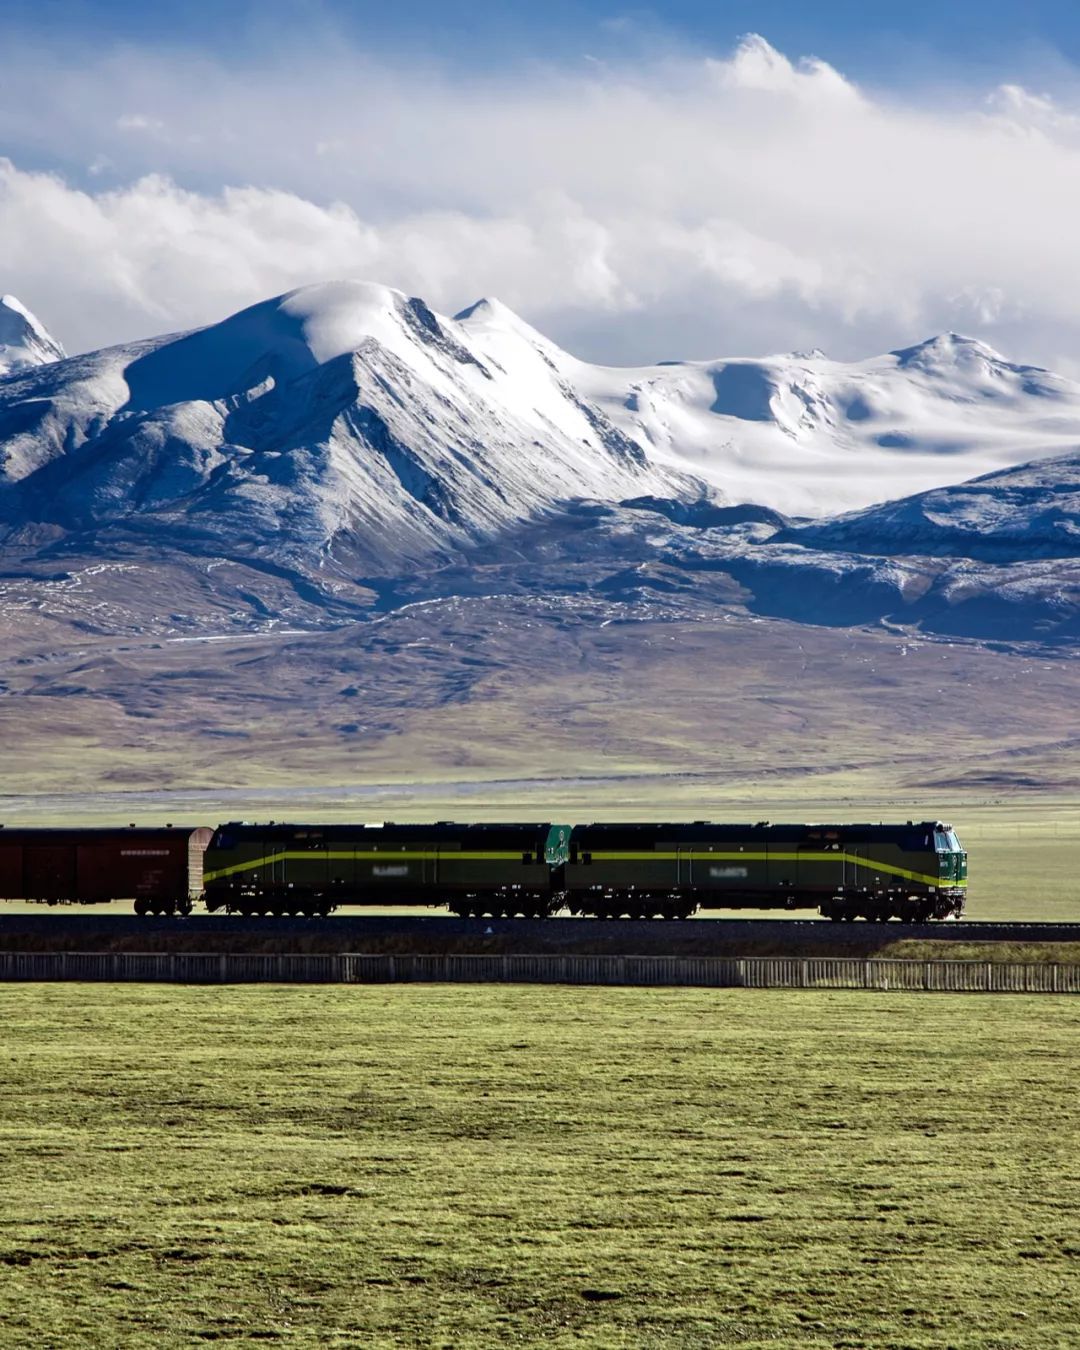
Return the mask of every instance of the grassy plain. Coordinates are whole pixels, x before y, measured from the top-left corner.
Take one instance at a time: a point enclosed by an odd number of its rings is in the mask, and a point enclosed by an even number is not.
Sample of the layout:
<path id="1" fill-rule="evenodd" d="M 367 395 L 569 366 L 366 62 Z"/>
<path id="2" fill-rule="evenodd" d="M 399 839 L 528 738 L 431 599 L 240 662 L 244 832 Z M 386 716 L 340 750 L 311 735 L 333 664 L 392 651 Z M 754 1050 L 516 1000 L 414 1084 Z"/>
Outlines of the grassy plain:
<path id="1" fill-rule="evenodd" d="M 1080 1062 L 1080 1001 L 1049 998 L 505 987 L 201 988 L 13 986 L 0 990 L 5 1088 L 0 1100 L 0 1345 L 166 1347 L 221 1341 L 308 1346 L 802 1347 L 808 1350 L 1075 1347 L 1080 1319 L 1080 1115 L 1074 1085 Z"/>

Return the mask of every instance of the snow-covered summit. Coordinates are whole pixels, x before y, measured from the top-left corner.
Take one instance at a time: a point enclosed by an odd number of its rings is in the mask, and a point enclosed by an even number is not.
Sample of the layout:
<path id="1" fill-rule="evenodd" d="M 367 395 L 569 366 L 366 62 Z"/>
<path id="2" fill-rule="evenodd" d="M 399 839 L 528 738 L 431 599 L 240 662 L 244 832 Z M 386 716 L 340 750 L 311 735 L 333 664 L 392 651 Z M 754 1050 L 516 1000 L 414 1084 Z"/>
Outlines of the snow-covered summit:
<path id="1" fill-rule="evenodd" d="M 32 313 L 13 295 L 5 294 L 0 297 L 0 377 L 62 359 L 66 356 L 64 350 Z"/>

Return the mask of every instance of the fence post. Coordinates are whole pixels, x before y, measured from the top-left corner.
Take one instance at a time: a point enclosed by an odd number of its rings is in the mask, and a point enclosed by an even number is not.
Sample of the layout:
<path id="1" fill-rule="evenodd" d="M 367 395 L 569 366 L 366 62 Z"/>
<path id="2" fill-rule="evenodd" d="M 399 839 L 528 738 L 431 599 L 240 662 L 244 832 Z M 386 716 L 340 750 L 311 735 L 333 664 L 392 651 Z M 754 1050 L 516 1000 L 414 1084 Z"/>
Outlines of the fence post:
<path id="1" fill-rule="evenodd" d="M 923 980 L 923 988 L 925 992 L 931 989 L 931 963 L 929 960 L 924 963 Z"/>
<path id="2" fill-rule="evenodd" d="M 984 992 L 991 992 L 992 986 L 992 963 L 988 961 L 984 965 Z"/>

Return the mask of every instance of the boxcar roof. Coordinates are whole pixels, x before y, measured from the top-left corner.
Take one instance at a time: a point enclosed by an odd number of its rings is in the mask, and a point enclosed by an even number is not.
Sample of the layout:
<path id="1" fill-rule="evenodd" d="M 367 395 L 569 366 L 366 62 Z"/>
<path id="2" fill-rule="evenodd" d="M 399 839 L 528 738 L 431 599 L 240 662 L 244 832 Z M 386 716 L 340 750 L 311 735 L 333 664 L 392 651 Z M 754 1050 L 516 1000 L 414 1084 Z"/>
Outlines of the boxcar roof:
<path id="1" fill-rule="evenodd" d="M 145 827 L 105 826 L 83 827 L 76 826 L 38 827 L 7 826 L 0 824 L 0 846 L 5 842 L 46 843 L 101 842 L 125 839 L 189 838 L 203 830 L 208 836 L 211 832 L 208 826 L 153 826 Z"/>

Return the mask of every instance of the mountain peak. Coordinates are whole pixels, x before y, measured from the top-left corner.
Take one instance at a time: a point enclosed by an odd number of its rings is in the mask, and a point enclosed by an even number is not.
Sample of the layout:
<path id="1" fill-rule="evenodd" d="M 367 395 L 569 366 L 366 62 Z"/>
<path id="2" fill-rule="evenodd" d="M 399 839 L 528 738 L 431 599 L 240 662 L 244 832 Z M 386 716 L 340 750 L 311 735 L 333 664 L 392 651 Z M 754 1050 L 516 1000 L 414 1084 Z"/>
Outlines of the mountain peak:
<path id="1" fill-rule="evenodd" d="M 471 332 L 510 332 L 525 339 L 534 346 L 547 351 L 556 350 L 555 344 L 523 319 L 513 310 L 495 297 L 484 297 L 453 316 L 455 321 L 462 324 Z"/>
<path id="2" fill-rule="evenodd" d="M 980 340 L 950 330 L 929 338 L 915 345 L 890 352 L 902 368 L 916 367 L 929 368 L 970 364 L 974 362 L 1007 365 L 1007 359 L 1003 355 Z"/>
<path id="3" fill-rule="evenodd" d="M 496 297 L 483 297 L 454 315 L 455 321 L 464 322 L 470 320 L 481 322 L 509 322 L 517 325 L 522 322 L 514 312 Z"/>
<path id="4" fill-rule="evenodd" d="M 13 295 L 5 294 L 0 297 L 0 377 L 63 359 L 66 354 L 63 348 L 32 313 Z"/>

